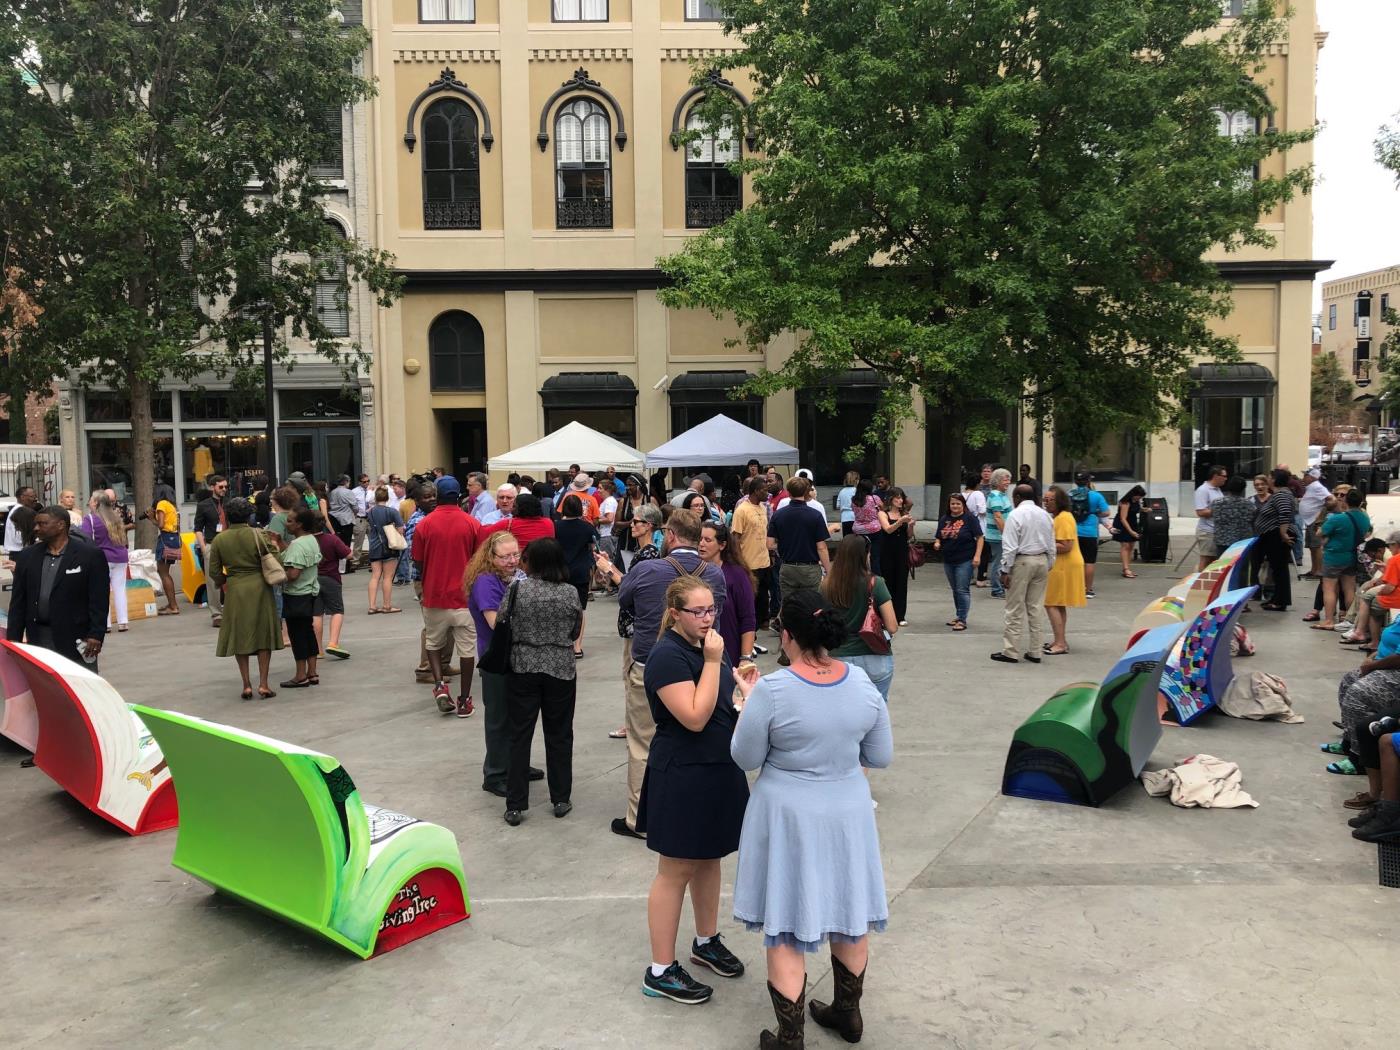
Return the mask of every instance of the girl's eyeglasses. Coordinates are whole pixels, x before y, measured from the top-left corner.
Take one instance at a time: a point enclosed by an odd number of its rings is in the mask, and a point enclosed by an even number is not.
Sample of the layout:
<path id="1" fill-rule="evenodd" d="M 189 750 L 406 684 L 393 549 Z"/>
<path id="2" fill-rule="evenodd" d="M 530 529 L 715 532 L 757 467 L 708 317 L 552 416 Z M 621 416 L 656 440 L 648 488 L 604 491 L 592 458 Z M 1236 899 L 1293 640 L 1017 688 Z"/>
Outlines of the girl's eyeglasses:
<path id="1" fill-rule="evenodd" d="M 709 618 L 715 616 L 717 611 L 715 606 L 700 608 L 694 608 L 682 607 L 681 611 L 685 612 L 700 619 Z"/>

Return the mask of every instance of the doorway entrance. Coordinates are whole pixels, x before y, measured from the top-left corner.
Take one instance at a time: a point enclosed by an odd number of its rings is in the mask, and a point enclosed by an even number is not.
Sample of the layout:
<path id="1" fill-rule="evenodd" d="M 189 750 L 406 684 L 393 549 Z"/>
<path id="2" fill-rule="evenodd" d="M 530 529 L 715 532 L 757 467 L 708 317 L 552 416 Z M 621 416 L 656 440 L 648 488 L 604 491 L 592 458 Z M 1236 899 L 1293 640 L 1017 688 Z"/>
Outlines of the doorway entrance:
<path id="1" fill-rule="evenodd" d="M 280 452 L 279 469 L 283 480 L 293 471 L 301 471 L 312 482 L 325 480 L 332 485 L 341 474 L 348 474 L 353 480 L 361 468 L 361 442 L 359 428 L 331 427 L 282 428 L 279 437 Z"/>
<path id="2" fill-rule="evenodd" d="M 439 464 L 462 483 L 464 491 L 466 478 L 471 471 L 486 471 L 486 409 L 462 408 L 461 409 L 434 409 L 437 437 L 436 447 L 446 452 L 446 462 Z"/>

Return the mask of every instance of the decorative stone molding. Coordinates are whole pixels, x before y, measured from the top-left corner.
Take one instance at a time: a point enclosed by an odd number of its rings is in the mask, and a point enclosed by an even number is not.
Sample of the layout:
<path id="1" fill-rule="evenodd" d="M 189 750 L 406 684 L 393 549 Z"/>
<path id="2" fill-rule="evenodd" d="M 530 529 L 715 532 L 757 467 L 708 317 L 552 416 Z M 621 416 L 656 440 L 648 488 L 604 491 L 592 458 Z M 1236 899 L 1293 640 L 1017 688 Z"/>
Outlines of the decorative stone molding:
<path id="1" fill-rule="evenodd" d="M 686 110 L 693 100 L 702 97 L 712 90 L 724 91 L 734 97 L 745 110 L 749 109 L 750 100 L 716 69 L 711 69 L 701 84 L 692 86 L 679 100 L 673 113 L 670 141 L 674 152 L 679 150 L 683 133 L 682 121 Z M 756 141 L 753 135 L 746 135 L 746 144 L 751 153 L 756 147 Z"/>
<path id="2" fill-rule="evenodd" d="M 572 78 L 566 81 L 548 99 L 541 111 L 537 139 L 541 152 L 546 151 L 550 139 L 548 127 L 549 118 L 556 104 L 564 97 L 577 94 L 587 94 L 602 99 L 611 109 L 618 129 L 614 137 L 620 152 L 625 150 L 628 137 L 625 127 L 625 118 L 619 102 L 612 94 L 597 81 L 590 78 L 587 68 L 579 67 Z"/>
<path id="3" fill-rule="evenodd" d="M 499 51 L 495 49 L 405 49 L 393 51 L 393 61 L 397 64 L 426 63 L 434 64 L 443 63 L 495 63 L 499 61 Z"/>
<path id="4" fill-rule="evenodd" d="M 713 59 L 737 53 L 740 49 L 732 48 L 700 47 L 690 47 L 688 48 L 663 48 L 661 53 L 664 61 L 691 61 L 701 59 Z"/>
<path id="5" fill-rule="evenodd" d="M 633 53 L 631 48 L 618 47 L 614 48 L 602 47 L 588 48 L 573 47 L 575 48 L 534 48 L 529 51 L 529 61 L 632 61 Z"/>
<path id="6" fill-rule="evenodd" d="M 483 100 L 463 82 L 456 78 L 454 70 L 449 67 L 443 69 L 438 79 L 431 82 L 428 86 L 412 103 L 408 112 L 404 142 L 411 154 L 414 150 L 417 138 L 415 129 L 418 111 L 425 100 L 440 93 L 449 93 L 465 98 L 477 113 L 482 126 L 481 145 L 489 153 L 494 143 L 489 112 Z"/>

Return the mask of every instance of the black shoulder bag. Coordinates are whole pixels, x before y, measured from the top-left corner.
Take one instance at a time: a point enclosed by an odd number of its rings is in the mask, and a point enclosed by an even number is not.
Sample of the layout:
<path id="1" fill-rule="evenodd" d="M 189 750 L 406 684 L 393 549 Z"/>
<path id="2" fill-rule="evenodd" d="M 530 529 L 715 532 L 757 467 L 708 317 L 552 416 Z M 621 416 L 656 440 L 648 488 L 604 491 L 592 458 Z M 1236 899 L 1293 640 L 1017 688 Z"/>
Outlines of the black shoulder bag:
<path id="1" fill-rule="evenodd" d="M 510 672 L 510 652 L 513 642 L 512 620 L 517 589 L 516 581 L 511 583 L 508 596 L 505 617 L 498 616 L 489 646 L 478 660 L 478 667 L 482 672 L 504 675 Z"/>

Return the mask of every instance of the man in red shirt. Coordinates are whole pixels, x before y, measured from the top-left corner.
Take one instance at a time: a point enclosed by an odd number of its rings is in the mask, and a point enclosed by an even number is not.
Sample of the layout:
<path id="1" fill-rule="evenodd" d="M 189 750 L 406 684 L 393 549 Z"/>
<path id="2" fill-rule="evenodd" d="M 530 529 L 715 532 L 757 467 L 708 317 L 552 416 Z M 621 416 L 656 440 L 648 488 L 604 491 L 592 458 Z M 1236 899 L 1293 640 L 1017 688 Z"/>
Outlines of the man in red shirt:
<path id="1" fill-rule="evenodd" d="M 419 568 L 422 585 L 421 605 L 426 635 L 426 655 L 434 683 L 433 696 L 442 714 L 456 713 L 459 718 L 469 717 L 474 709 L 471 686 L 475 662 L 476 632 L 463 583 L 466 568 L 479 542 L 481 533 L 480 524 L 459 506 L 461 491 L 459 481 L 447 474 L 437 481 L 438 506 L 420 521 L 413 534 L 412 557 Z M 443 673 L 443 666 L 450 664 L 454 647 L 461 657 L 461 693 L 454 703 Z"/>

